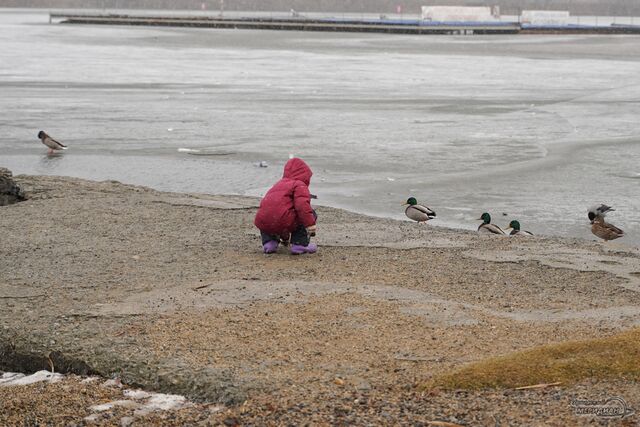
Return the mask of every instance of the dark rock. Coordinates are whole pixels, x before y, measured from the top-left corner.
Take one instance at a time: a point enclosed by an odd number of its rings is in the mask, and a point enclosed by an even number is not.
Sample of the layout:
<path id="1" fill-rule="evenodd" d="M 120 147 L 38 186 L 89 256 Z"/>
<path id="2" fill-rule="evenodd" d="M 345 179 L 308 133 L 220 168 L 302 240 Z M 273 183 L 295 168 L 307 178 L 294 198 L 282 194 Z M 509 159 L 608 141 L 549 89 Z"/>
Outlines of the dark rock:
<path id="1" fill-rule="evenodd" d="M 23 191 L 15 182 L 12 178 L 12 172 L 5 168 L 0 168 L 0 206 L 10 205 L 26 199 Z"/>
<path id="2" fill-rule="evenodd" d="M 7 342 L 0 337 L 0 369 L 10 371 L 27 373 L 31 373 L 43 370 L 50 370 L 53 366 L 56 372 L 63 373 L 74 373 L 80 375 L 93 375 L 98 372 L 94 370 L 87 364 L 79 359 L 67 356 L 57 351 L 49 352 L 23 352 L 17 351 L 11 343 Z"/>
<path id="3" fill-rule="evenodd" d="M 223 422 L 225 426 L 233 427 L 241 425 L 240 424 L 240 423 L 237 419 L 232 417 L 228 417 Z"/>

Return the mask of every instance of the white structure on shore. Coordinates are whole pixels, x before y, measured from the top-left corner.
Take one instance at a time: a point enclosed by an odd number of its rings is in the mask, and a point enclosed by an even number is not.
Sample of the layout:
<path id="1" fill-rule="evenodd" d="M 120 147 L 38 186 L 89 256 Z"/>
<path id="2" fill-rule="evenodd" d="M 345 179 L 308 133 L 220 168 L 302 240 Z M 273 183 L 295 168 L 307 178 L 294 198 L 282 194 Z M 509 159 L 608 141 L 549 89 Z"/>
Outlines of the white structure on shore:
<path id="1" fill-rule="evenodd" d="M 500 11 L 498 6 L 492 7 L 441 6 L 422 6 L 422 20 L 434 22 L 455 22 L 459 23 L 480 22 L 495 22 L 500 21 Z M 565 26 L 569 25 L 570 15 L 569 11 L 561 10 L 524 10 L 519 18 L 521 24 L 537 26 Z"/>
<path id="2" fill-rule="evenodd" d="M 554 26 L 564 26 L 568 25 L 570 15 L 569 11 L 536 10 L 524 10 L 521 15 L 521 23 L 531 25 Z"/>
<path id="3" fill-rule="evenodd" d="M 474 7 L 452 6 L 422 6 L 422 20 L 441 22 L 493 22 L 499 19 L 499 11 L 498 7 Z"/>

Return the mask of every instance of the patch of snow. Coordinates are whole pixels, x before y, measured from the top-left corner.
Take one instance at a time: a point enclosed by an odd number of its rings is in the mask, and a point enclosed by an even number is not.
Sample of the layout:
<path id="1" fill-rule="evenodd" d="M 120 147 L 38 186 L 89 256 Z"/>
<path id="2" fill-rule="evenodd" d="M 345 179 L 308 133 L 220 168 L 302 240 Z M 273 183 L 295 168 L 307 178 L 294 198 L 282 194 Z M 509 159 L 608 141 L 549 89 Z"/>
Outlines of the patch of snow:
<path id="1" fill-rule="evenodd" d="M 91 406 L 90 409 L 95 412 L 102 412 L 111 409 L 115 406 L 115 402 L 110 402 L 105 404 L 95 405 Z"/>
<path id="2" fill-rule="evenodd" d="M 60 381 L 63 377 L 63 375 L 42 370 L 28 376 L 18 373 L 4 373 L 0 379 L 0 386 L 6 387 L 7 386 L 27 385 L 45 381 L 52 382 Z"/>
<path id="3" fill-rule="evenodd" d="M 122 384 L 119 378 L 115 378 L 117 379 L 111 379 L 104 382 L 102 386 L 105 387 L 113 387 L 122 388 Z"/>
<path id="4" fill-rule="evenodd" d="M 84 418 L 84 422 L 85 421 L 89 423 L 94 423 L 98 421 L 101 417 L 101 415 L 99 414 L 92 414 Z"/>
<path id="5" fill-rule="evenodd" d="M 117 406 L 132 409 L 137 408 L 141 405 L 136 402 L 131 400 L 116 400 L 103 404 L 91 406 L 90 409 L 95 412 L 103 412 L 112 409 Z"/>
<path id="6" fill-rule="evenodd" d="M 178 409 L 185 406 L 187 403 L 186 397 L 178 395 L 160 394 L 153 394 L 144 406 L 145 408 L 153 410 L 165 410 Z"/>
<path id="7" fill-rule="evenodd" d="M 153 393 L 138 389 L 134 390 L 125 389 L 123 392 L 124 399 L 117 400 L 97 405 L 90 406 L 90 410 L 95 413 L 84 418 L 84 421 L 90 423 L 98 422 L 101 418 L 103 413 L 112 410 L 117 407 L 121 407 L 131 409 L 135 409 L 134 416 L 143 416 L 155 411 L 167 411 L 179 409 L 193 405 L 183 396 L 158 393 Z M 27 385 L 45 381 L 52 382 L 58 382 L 65 378 L 64 375 L 47 371 L 40 371 L 31 375 L 27 375 L 20 373 L 3 373 L 0 377 L 0 387 L 23 385 Z M 104 387 L 111 387 L 122 388 L 123 386 L 119 378 L 106 380 L 102 385 Z M 100 377 L 89 377 L 82 380 L 81 383 L 88 383 L 98 381 Z M 214 407 L 214 411 L 222 410 L 223 407 Z M 129 425 L 130 421 L 124 424 Z"/>
<path id="8" fill-rule="evenodd" d="M 22 378 L 26 375 L 19 373 L 4 373 L 0 379 L 0 385 L 14 380 L 20 378 Z"/>
<path id="9" fill-rule="evenodd" d="M 141 390 L 124 390 L 123 394 L 126 399 L 117 400 L 98 405 L 91 406 L 90 409 L 95 412 L 103 412 L 111 410 L 116 407 L 123 407 L 135 409 L 134 416 L 138 417 L 146 415 L 155 411 L 166 411 L 179 409 L 192 405 L 184 396 L 148 392 Z"/>
<path id="10" fill-rule="evenodd" d="M 143 416 L 155 411 L 162 411 L 175 410 L 190 406 L 190 404 L 184 396 L 153 393 L 144 405 L 134 412 L 134 416 Z"/>
<path id="11" fill-rule="evenodd" d="M 150 397 L 151 397 L 151 393 L 146 392 L 142 390 L 125 390 L 123 393 L 125 397 L 127 397 L 133 399 L 146 399 Z"/>

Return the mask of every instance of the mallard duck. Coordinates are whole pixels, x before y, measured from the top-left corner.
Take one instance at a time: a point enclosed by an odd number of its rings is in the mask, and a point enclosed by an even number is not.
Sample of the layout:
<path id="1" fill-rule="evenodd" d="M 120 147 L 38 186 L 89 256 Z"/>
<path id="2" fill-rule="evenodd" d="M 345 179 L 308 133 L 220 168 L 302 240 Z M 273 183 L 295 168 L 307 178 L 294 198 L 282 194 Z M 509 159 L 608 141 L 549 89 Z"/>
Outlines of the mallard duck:
<path id="1" fill-rule="evenodd" d="M 602 204 L 600 205 L 591 207 L 588 211 L 588 217 L 592 225 L 591 228 L 592 233 L 598 237 L 606 241 L 614 240 L 624 236 L 624 231 L 613 225 L 605 222 L 604 218 L 608 212 L 614 211 L 614 209 L 606 205 Z"/>
<path id="2" fill-rule="evenodd" d="M 56 150 L 66 150 L 67 146 L 59 142 L 52 138 L 47 134 L 43 131 L 39 131 L 38 136 L 42 143 L 49 148 L 48 154 L 52 154 Z"/>
<path id="3" fill-rule="evenodd" d="M 520 222 L 516 220 L 512 220 L 506 229 L 507 230 L 511 229 L 511 231 L 508 235 L 515 236 L 513 235 L 522 236 L 533 236 L 533 233 L 529 232 L 530 231 L 521 230 Z"/>
<path id="4" fill-rule="evenodd" d="M 485 212 L 481 216 L 478 220 L 482 220 L 483 222 L 478 228 L 478 232 L 489 233 L 504 235 L 506 234 L 500 227 L 494 224 L 491 224 L 491 218 L 490 214 Z"/>
<path id="5" fill-rule="evenodd" d="M 436 212 L 429 208 L 425 206 L 418 204 L 416 198 L 412 197 L 409 197 L 404 205 L 410 205 L 405 209 L 405 213 L 407 217 L 419 223 L 427 221 L 436 218 Z"/>

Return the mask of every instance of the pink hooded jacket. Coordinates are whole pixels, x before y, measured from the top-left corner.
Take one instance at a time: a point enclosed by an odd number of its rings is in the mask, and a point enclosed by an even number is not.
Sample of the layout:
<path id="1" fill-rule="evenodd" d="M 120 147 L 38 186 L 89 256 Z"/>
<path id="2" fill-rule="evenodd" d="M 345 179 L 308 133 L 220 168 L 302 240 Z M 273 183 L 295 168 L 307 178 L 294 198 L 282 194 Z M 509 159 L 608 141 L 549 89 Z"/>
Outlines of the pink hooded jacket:
<path id="1" fill-rule="evenodd" d="M 307 228 L 316 222 L 310 202 L 311 198 L 308 187 L 312 176 L 312 171 L 304 161 L 298 158 L 292 158 L 285 164 L 283 178 L 274 185 L 267 193 L 262 200 L 254 221 L 255 225 L 264 233 L 278 235 L 292 233 L 300 224 Z"/>

